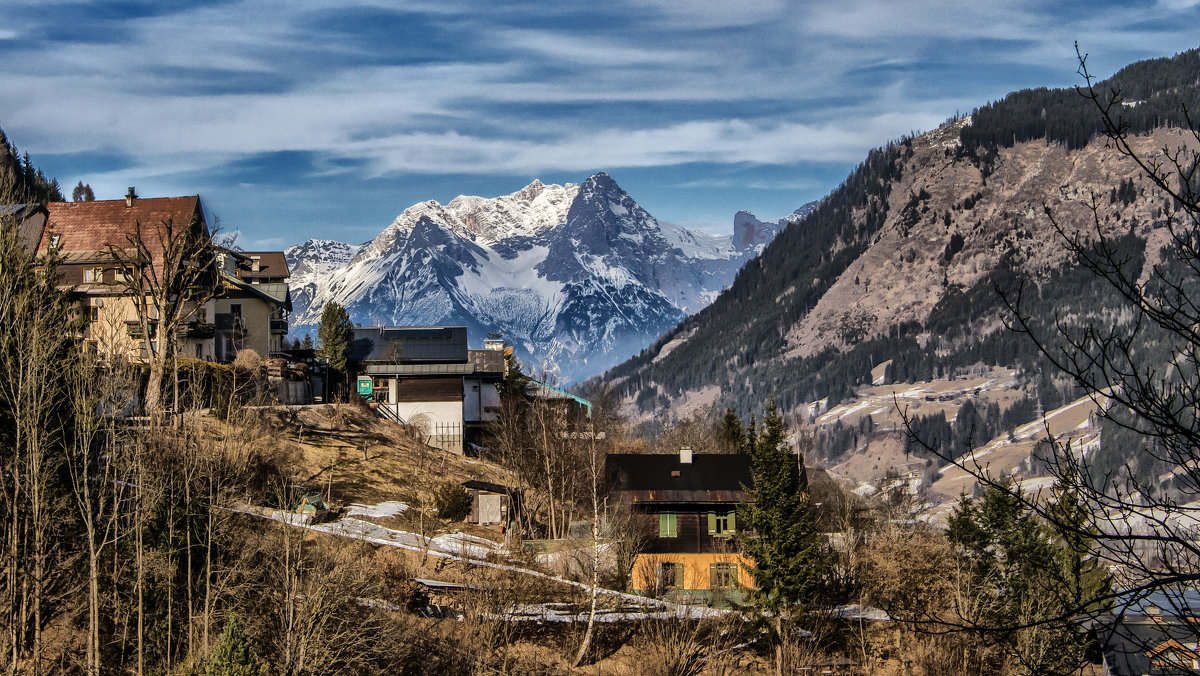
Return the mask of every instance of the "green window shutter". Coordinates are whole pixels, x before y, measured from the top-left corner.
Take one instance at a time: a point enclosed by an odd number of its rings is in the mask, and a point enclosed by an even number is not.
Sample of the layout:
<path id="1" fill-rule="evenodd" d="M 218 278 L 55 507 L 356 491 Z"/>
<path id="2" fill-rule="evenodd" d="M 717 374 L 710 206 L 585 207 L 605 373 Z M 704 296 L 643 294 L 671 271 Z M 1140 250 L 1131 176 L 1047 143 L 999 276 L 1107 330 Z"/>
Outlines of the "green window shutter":
<path id="1" fill-rule="evenodd" d="M 731 510 L 728 514 L 729 518 L 729 532 L 733 533 L 737 532 L 736 525 L 736 512 Z"/>
<path id="2" fill-rule="evenodd" d="M 677 536 L 676 513 L 660 513 L 659 534 L 659 538 L 673 538 Z"/>
<path id="3" fill-rule="evenodd" d="M 711 535 L 716 534 L 716 512 L 710 512 L 707 514 L 708 520 L 708 533 Z"/>

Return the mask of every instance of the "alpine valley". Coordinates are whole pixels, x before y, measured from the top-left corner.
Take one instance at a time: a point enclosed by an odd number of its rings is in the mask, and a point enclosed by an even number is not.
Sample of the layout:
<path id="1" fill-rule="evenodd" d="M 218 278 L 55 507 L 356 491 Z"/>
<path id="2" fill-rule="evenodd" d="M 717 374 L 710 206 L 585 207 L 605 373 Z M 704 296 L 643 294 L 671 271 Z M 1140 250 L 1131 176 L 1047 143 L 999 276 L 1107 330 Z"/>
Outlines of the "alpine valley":
<path id="1" fill-rule="evenodd" d="M 446 205 L 430 200 L 409 207 L 373 240 L 358 247 L 329 240 L 311 240 L 285 250 L 292 277 L 294 332 L 314 331 L 326 302 L 337 301 L 360 325 L 467 325 L 474 340 L 494 331 L 503 334 L 529 372 L 551 374 L 564 384 L 597 374 L 642 350 L 658 336 L 708 304 L 729 285 L 743 264 L 762 250 L 780 228 L 808 213 L 816 204 L 807 205 L 778 223 L 762 223 L 746 212 L 736 214 L 732 236 L 716 236 L 657 221 L 604 173 L 597 173 L 580 184 L 546 185 L 537 180 L 513 194 L 494 198 L 459 196 Z"/>

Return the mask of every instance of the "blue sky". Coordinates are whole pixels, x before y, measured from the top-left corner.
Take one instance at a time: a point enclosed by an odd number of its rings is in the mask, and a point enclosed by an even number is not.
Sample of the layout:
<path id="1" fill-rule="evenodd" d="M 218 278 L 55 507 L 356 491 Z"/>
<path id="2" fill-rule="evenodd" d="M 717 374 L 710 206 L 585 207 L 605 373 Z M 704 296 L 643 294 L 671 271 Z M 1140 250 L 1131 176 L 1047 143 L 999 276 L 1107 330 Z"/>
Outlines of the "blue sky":
<path id="1" fill-rule="evenodd" d="M 315 236 L 357 243 L 373 237 L 406 207 L 421 200 L 512 193 L 533 180 L 574 183 L 604 169 L 658 219 L 725 234 L 739 208 L 773 220 L 830 191 L 870 149 L 913 130 L 924 130 L 1017 88 L 1077 84 L 1073 43 L 1079 41 L 1094 72 L 1105 77 L 1131 61 L 1200 47 L 1200 11 L 1195 0 L 1144 2 L 784 1 L 430 2 L 352 4 L 341 0 L 279 0 L 88 2 L 5 0 L 0 18 L 0 128 L 68 191 L 79 179 L 91 185 L 100 199 L 118 199 L 133 184 L 143 197 L 199 193 L 211 218 L 247 248 L 280 248 Z"/>

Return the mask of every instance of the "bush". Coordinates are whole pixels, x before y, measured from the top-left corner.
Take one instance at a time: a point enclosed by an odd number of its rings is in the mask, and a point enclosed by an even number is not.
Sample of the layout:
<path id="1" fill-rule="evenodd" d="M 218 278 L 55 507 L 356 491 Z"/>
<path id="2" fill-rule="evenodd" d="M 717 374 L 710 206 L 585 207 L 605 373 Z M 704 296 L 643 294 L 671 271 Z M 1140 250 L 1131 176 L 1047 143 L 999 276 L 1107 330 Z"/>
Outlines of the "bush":
<path id="1" fill-rule="evenodd" d="M 435 495 L 435 505 L 438 517 L 454 521 L 461 521 L 470 513 L 472 499 L 464 487 L 460 484 L 452 481 L 448 481 L 440 486 Z"/>
<path id="2" fill-rule="evenodd" d="M 233 371 L 229 366 L 195 359 L 179 358 L 181 405 L 183 409 L 190 409 L 210 407 L 222 409 L 213 411 L 225 419 L 228 407 L 228 393 L 232 389 Z"/>
<path id="3" fill-rule="evenodd" d="M 234 615 L 225 626 L 221 636 L 215 646 L 205 672 L 206 676 L 264 676 L 267 672 L 267 668 L 259 662 L 256 652 L 252 644 L 245 635 L 238 618 Z"/>

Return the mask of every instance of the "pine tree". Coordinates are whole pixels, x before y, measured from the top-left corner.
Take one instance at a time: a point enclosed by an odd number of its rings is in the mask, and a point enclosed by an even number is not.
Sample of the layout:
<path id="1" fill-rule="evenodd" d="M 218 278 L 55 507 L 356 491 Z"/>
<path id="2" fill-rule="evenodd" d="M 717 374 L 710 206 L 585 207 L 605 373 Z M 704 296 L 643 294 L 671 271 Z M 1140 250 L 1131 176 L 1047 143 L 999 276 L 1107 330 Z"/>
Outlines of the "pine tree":
<path id="1" fill-rule="evenodd" d="M 85 184 L 81 181 L 79 181 L 72 191 L 72 202 L 89 201 L 94 201 L 95 199 L 94 193 L 89 184 Z"/>
<path id="2" fill-rule="evenodd" d="M 1090 554 L 1093 545 L 1087 531 L 1087 511 L 1070 492 L 1060 488 L 1055 491 L 1056 503 L 1047 509 L 1055 523 L 1045 522 L 1030 510 L 1018 488 L 1009 482 L 988 490 L 978 502 L 964 496 L 948 521 L 947 535 L 965 561 L 979 598 L 987 599 L 970 621 L 981 627 L 1015 627 L 1019 629 L 999 632 L 994 637 L 1009 655 L 1017 674 L 1072 673 L 1085 662 L 1087 642 L 1083 632 L 1068 618 L 1099 606 L 1095 600 L 1108 590 L 1108 573 Z"/>
<path id="3" fill-rule="evenodd" d="M 353 327 L 347 312 L 338 302 L 329 302 L 324 306 L 318 328 L 317 338 L 319 345 L 317 349 L 317 357 L 323 360 L 331 367 L 340 372 L 344 371 L 346 367 L 346 358 L 353 335 Z"/>
<path id="4" fill-rule="evenodd" d="M 807 609 L 817 596 L 823 578 L 824 568 L 820 553 L 820 540 L 815 528 L 803 458 L 787 449 L 782 417 L 772 399 L 762 423 L 762 432 L 758 432 L 752 420 L 744 445 L 751 457 L 753 485 L 747 491 L 752 502 L 742 507 L 738 517 L 743 518 L 749 532 L 738 535 L 744 553 L 756 562 L 752 574 L 757 585 L 756 596 L 763 607 L 775 613 L 777 640 L 782 641 L 785 620 Z M 782 643 L 776 650 L 777 671 L 782 672 Z"/>
<path id="5" fill-rule="evenodd" d="M 1080 499 L 1077 492 L 1059 482 L 1055 485 L 1051 503 L 1047 509 L 1047 530 L 1051 543 L 1055 548 L 1055 565 L 1051 568 L 1062 591 L 1063 600 L 1068 607 L 1094 612 L 1100 609 L 1111 590 L 1111 577 L 1106 566 L 1098 557 L 1094 556 L 1096 527 L 1087 508 Z"/>
<path id="6" fill-rule="evenodd" d="M 214 647 L 213 653 L 205 671 L 206 676 L 266 676 L 267 667 L 259 662 L 258 657 L 251 643 L 245 635 L 238 618 L 234 616 L 226 624 L 218 641 Z"/>
<path id="7" fill-rule="evenodd" d="M 786 448 L 783 419 L 772 401 L 762 422 L 762 430 L 747 447 L 751 456 L 754 485 L 747 490 L 753 502 L 745 506 L 746 524 L 751 534 L 742 539 L 744 550 L 757 564 L 754 572 L 759 594 L 766 606 L 774 610 L 801 610 L 815 599 L 823 572 L 819 552 L 819 538 L 814 526 L 803 459 Z"/>
<path id="8" fill-rule="evenodd" d="M 306 350 L 314 350 L 314 343 L 311 334 L 306 333 L 303 338 L 302 344 L 302 348 Z"/>
<path id="9" fill-rule="evenodd" d="M 725 450 L 736 453 L 744 451 L 744 447 L 746 435 L 740 419 L 733 408 L 727 408 L 722 423 L 721 437 L 723 444 Z"/>
<path id="10" fill-rule="evenodd" d="M 347 365 L 347 356 L 353 336 L 353 327 L 346 309 L 336 302 L 329 302 L 323 308 L 317 334 L 318 345 L 316 356 L 327 364 L 331 373 L 331 382 L 339 379 L 345 373 Z"/>

